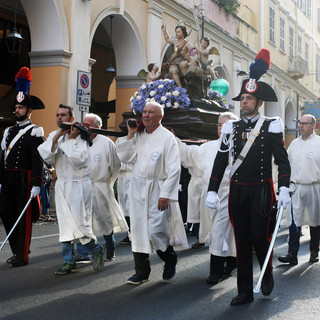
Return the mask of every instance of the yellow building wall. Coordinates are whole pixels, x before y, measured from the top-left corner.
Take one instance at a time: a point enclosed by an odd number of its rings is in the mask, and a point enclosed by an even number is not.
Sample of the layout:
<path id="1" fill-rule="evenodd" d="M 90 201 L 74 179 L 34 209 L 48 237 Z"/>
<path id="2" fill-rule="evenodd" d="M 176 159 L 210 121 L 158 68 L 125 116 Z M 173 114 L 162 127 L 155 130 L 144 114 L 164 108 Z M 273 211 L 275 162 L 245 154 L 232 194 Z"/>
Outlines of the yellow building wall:
<path id="1" fill-rule="evenodd" d="M 117 101 L 116 99 L 116 104 L 115 125 L 115 130 L 120 132 L 119 125 L 122 121 L 122 113 L 125 112 L 130 112 L 130 98 L 133 96 L 134 92 L 138 90 L 138 88 L 118 88 L 116 91 Z"/>
<path id="2" fill-rule="evenodd" d="M 45 132 L 45 137 L 47 137 L 50 132 L 57 129 L 56 122 L 56 112 L 60 103 L 67 104 L 68 72 L 68 68 L 60 66 L 56 66 L 52 67 L 35 67 L 31 69 L 33 80 L 31 86 L 30 94 L 39 97 L 43 102 L 46 108 L 46 111 L 42 110 L 33 110 L 32 116 L 32 120 L 35 124 L 43 127 Z"/>

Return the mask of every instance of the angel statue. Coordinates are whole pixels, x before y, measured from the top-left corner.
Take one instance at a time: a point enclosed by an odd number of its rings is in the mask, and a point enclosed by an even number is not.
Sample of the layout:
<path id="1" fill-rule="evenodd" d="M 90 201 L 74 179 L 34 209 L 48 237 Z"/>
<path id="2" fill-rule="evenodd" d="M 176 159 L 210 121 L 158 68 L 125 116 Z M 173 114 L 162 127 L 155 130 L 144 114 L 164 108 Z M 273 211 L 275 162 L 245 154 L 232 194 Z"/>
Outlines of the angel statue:
<path id="1" fill-rule="evenodd" d="M 212 80 L 216 80 L 219 76 L 218 72 L 213 70 L 212 66 L 211 68 L 212 60 L 209 60 L 209 55 L 214 54 L 219 55 L 219 54 L 218 50 L 214 47 L 209 48 L 210 42 L 208 38 L 207 37 L 203 37 L 200 41 L 200 47 L 195 46 L 198 52 L 199 59 L 202 65 L 202 67 L 206 75 L 211 75 Z"/>

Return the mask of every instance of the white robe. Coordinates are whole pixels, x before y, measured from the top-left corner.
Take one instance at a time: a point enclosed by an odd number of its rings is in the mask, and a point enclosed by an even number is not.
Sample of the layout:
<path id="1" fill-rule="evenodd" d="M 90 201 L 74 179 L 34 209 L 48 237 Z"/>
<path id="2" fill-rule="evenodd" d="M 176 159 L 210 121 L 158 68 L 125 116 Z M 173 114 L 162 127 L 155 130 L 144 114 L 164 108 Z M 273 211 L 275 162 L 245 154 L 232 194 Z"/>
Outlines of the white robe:
<path id="1" fill-rule="evenodd" d="M 178 203 L 178 197 L 180 170 L 180 162 L 179 151 L 176 142 L 172 133 L 161 125 L 152 133 L 148 135 L 145 131 L 135 134 L 131 140 L 123 140 L 116 145 L 119 158 L 123 162 L 133 164 L 129 201 L 130 203 L 130 213 L 132 252 L 151 253 L 152 249 L 165 251 L 169 245 L 174 243 L 176 248 L 188 248 L 188 244 L 184 227 Z M 158 211 L 158 202 L 159 198 L 165 198 L 169 199 L 169 209 L 165 211 Z M 180 241 L 171 242 L 178 239 Z"/>
<path id="2" fill-rule="evenodd" d="M 59 227 L 59 242 L 79 240 L 83 245 L 93 240 L 97 240 L 92 228 L 92 211 L 91 192 L 90 169 L 90 156 L 88 143 L 78 135 L 75 139 L 68 140 L 68 135 L 60 137 L 52 153 L 51 149 L 52 145 L 52 140 L 56 133 L 56 131 L 50 133 L 48 139 L 37 148 L 42 158 L 48 163 L 55 166 L 57 176 L 57 180 L 55 186 L 55 194 L 56 210 Z"/>
<path id="3" fill-rule="evenodd" d="M 92 208 L 93 216 L 92 223 L 95 236 L 109 235 L 111 232 L 128 231 L 128 227 L 123 213 L 115 198 L 114 193 L 113 186 L 118 174 L 121 164 L 116 152 L 114 143 L 108 138 L 98 134 L 93 140 L 93 145 L 89 148 L 91 160 L 91 169 L 90 176 L 92 184 Z"/>
<path id="4" fill-rule="evenodd" d="M 132 167 L 133 167 L 131 163 L 123 163 L 122 161 L 121 166 L 118 175 L 117 188 L 118 198 L 119 204 L 123 211 L 125 216 L 129 218 L 129 195 L 130 183 L 132 172 Z M 117 145 L 122 141 L 126 140 L 128 138 L 126 137 L 121 137 L 116 140 L 116 145 Z"/>
<path id="5" fill-rule="evenodd" d="M 291 167 L 291 181 L 296 182 L 296 189 L 292 197 L 293 212 L 295 224 L 299 226 L 307 225 L 315 227 L 320 225 L 320 137 L 315 134 L 313 134 L 304 140 L 300 137 L 292 141 L 288 149 L 288 154 Z M 290 204 L 286 210 L 287 224 L 290 225 L 292 221 L 291 208 Z"/>
<path id="6" fill-rule="evenodd" d="M 233 229 L 229 219 L 228 206 L 229 185 L 230 179 L 229 175 L 230 169 L 227 167 L 219 189 L 218 195 L 220 202 L 219 210 L 214 210 L 206 206 L 205 201 L 206 201 L 208 186 L 212 170 L 213 164 L 221 142 L 220 139 L 218 140 L 207 142 L 199 146 L 195 145 L 187 145 L 178 139 L 177 139 L 180 152 L 182 166 L 189 168 L 199 176 L 201 175 L 201 188 L 198 192 L 200 193 L 200 219 L 199 242 L 205 242 L 205 239 L 209 244 L 209 252 L 214 255 L 221 256 L 236 256 L 235 243 Z M 227 242 L 227 246 L 223 244 Z"/>

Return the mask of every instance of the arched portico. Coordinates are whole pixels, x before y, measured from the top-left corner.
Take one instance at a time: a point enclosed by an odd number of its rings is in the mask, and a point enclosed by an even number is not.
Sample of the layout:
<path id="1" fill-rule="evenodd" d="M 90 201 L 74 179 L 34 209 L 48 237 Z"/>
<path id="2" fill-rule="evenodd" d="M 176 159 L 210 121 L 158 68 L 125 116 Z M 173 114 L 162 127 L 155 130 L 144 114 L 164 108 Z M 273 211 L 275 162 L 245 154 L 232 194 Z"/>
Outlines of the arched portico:
<path id="1" fill-rule="evenodd" d="M 296 126 L 296 118 L 295 113 L 294 106 L 293 102 L 289 100 L 289 101 L 286 102 L 285 111 L 285 144 L 287 148 L 290 145 L 291 141 L 295 139 L 297 135 Z"/>

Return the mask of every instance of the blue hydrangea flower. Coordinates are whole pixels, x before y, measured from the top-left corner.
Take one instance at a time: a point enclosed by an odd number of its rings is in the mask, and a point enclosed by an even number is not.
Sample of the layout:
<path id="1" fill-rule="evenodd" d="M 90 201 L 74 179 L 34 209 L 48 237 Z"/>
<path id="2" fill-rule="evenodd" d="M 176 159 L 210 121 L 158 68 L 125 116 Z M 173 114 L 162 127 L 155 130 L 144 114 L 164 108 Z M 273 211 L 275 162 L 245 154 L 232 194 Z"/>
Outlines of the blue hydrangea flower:
<path id="1" fill-rule="evenodd" d="M 190 100 L 187 93 L 186 89 L 178 87 L 173 80 L 163 79 L 143 84 L 133 95 L 130 100 L 130 108 L 134 114 L 142 114 L 143 109 L 146 103 L 151 101 L 155 101 L 162 105 L 165 110 L 168 109 L 186 108 L 190 106 Z"/>

